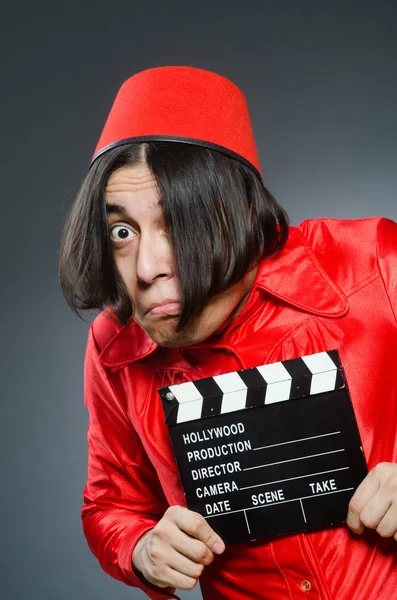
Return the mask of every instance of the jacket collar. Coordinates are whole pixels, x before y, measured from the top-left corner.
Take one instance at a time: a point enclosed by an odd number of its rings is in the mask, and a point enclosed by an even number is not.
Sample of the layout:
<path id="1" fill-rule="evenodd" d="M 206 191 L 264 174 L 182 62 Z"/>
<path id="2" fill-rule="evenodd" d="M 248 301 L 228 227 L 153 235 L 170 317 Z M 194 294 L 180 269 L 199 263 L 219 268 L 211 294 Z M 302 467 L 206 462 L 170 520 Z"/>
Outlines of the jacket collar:
<path id="1" fill-rule="evenodd" d="M 264 290 L 287 303 L 310 313 L 327 317 L 340 317 L 348 311 L 348 302 L 346 296 L 330 278 L 321 266 L 303 234 L 297 227 L 290 227 L 288 240 L 280 253 L 261 262 L 254 285 Z"/>
<path id="2" fill-rule="evenodd" d="M 252 289 L 261 289 L 281 300 L 306 312 L 321 316 L 335 318 L 344 315 L 348 309 L 348 302 L 346 297 L 324 271 L 300 230 L 295 227 L 290 227 L 288 240 L 281 251 L 273 257 L 267 258 L 261 261 Z M 138 361 L 152 354 L 159 346 L 150 339 L 138 324 L 131 320 L 115 334 L 105 346 L 100 354 L 100 362 L 105 366 L 113 368 L 120 368 L 129 363 Z"/>

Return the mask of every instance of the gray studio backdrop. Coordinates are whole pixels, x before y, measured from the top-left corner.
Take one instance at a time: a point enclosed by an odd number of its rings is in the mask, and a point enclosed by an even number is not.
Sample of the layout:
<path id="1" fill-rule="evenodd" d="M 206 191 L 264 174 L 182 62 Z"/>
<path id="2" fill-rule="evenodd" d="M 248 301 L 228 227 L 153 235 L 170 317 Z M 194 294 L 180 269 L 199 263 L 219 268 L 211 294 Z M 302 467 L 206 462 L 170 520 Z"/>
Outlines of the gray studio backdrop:
<path id="1" fill-rule="evenodd" d="M 355 218 L 380 214 L 397 220 L 397 123 L 396 116 L 397 2 L 339 1 L 181 2 L 32 2 L 24 1 L 2 6 L 1 147 L 2 269 L 1 273 L 2 307 L 1 441 L 2 447 L 1 506 L 1 562 L 0 597 L 5 600 L 115 600 L 143 598 L 143 594 L 104 575 L 87 547 L 81 529 L 79 512 L 86 471 L 86 412 L 83 404 L 82 369 L 89 314 L 85 322 L 70 314 L 57 285 L 57 252 L 62 224 L 85 172 L 112 100 L 121 82 L 133 73 L 153 66 L 187 64 L 223 73 L 244 89 L 251 112 L 265 183 L 289 212 L 292 224 L 315 217 Z M 180 598 L 201 599 L 198 588 Z"/>

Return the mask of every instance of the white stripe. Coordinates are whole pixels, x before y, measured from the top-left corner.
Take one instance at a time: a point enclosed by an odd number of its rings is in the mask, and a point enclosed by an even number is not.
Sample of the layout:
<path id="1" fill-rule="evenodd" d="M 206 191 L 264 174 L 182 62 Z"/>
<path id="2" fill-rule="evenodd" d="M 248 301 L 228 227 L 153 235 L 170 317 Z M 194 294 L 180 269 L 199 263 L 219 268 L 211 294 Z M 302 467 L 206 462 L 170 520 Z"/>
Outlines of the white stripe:
<path id="1" fill-rule="evenodd" d="M 334 371 L 330 371 L 316 374 L 312 376 L 310 392 L 311 395 L 335 390 L 337 371 L 336 368 Z"/>
<path id="2" fill-rule="evenodd" d="M 202 406 L 203 400 L 195 400 L 197 401 L 186 402 L 179 404 L 177 419 L 177 423 L 180 423 L 193 420 L 201 418 Z"/>
<path id="3" fill-rule="evenodd" d="M 228 393 L 223 396 L 221 408 L 221 414 L 235 411 L 243 409 L 246 407 L 246 403 L 247 389 L 241 390 Z"/>
<path id="4" fill-rule="evenodd" d="M 287 380 L 291 381 L 291 376 L 287 370 L 281 362 L 274 363 L 257 367 L 258 371 L 268 384 L 279 382 L 287 381 Z"/>
<path id="5" fill-rule="evenodd" d="M 310 394 L 318 394 L 324 392 L 335 390 L 337 371 L 337 367 L 327 352 L 321 352 L 319 353 L 302 357 L 302 359 L 313 374 L 311 384 Z"/>
<path id="6" fill-rule="evenodd" d="M 315 354 L 309 355 L 302 357 L 302 359 L 313 374 L 319 373 L 323 373 L 327 371 L 332 371 L 337 369 L 337 367 L 327 352 L 320 352 Z"/>
<path id="7" fill-rule="evenodd" d="M 213 378 L 224 394 L 241 390 L 246 390 L 247 386 L 240 377 L 237 372 L 228 373 L 214 376 Z"/>
<path id="8" fill-rule="evenodd" d="M 193 382 L 187 382 L 185 383 L 169 386 L 170 390 L 178 401 L 180 403 L 184 403 L 202 399 L 202 396 L 198 390 L 195 386 Z"/>
<path id="9" fill-rule="evenodd" d="M 266 391 L 265 402 L 266 406 L 268 404 L 284 401 L 290 399 L 291 387 L 292 380 L 291 379 L 287 381 L 282 381 L 268 385 Z"/>

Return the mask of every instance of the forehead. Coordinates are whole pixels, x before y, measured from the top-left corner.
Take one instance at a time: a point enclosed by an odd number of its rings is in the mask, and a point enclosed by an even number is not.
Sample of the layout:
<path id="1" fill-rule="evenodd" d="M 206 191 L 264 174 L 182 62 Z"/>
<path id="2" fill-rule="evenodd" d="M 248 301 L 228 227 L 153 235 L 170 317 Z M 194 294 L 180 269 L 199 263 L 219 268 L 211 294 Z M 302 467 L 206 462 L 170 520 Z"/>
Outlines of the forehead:
<path id="1" fill-rule="evenodd" d="M 109 178 L 106 188 L 106 195 L 110 196 L 117 193 L 123 193 L 147 191 L 153 190 L 158 197 L 158 192 L 155 178 L 149 169 L 146 165 L 134 165 L 122 167 L 114 171 Z"/>

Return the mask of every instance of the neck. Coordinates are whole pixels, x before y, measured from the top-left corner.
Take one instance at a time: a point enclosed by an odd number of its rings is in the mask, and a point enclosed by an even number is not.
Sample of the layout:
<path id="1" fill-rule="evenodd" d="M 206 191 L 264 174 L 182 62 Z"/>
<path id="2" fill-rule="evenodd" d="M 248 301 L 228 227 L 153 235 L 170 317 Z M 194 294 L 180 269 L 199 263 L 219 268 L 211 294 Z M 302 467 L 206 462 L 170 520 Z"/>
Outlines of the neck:
<path id="1" fill-rule="evenodd" d="M 231 313 L 227 318 L 220 326 L 213 335 L 216 337 L 220 337 L 224 332 L 235 320 L 245 305 L 247 301 L 251 291 L 258 269 L 258 264 L 252 270 L 247 273 L 243 280 L 244 284 L 244 293 L 241 299 Z"/>

